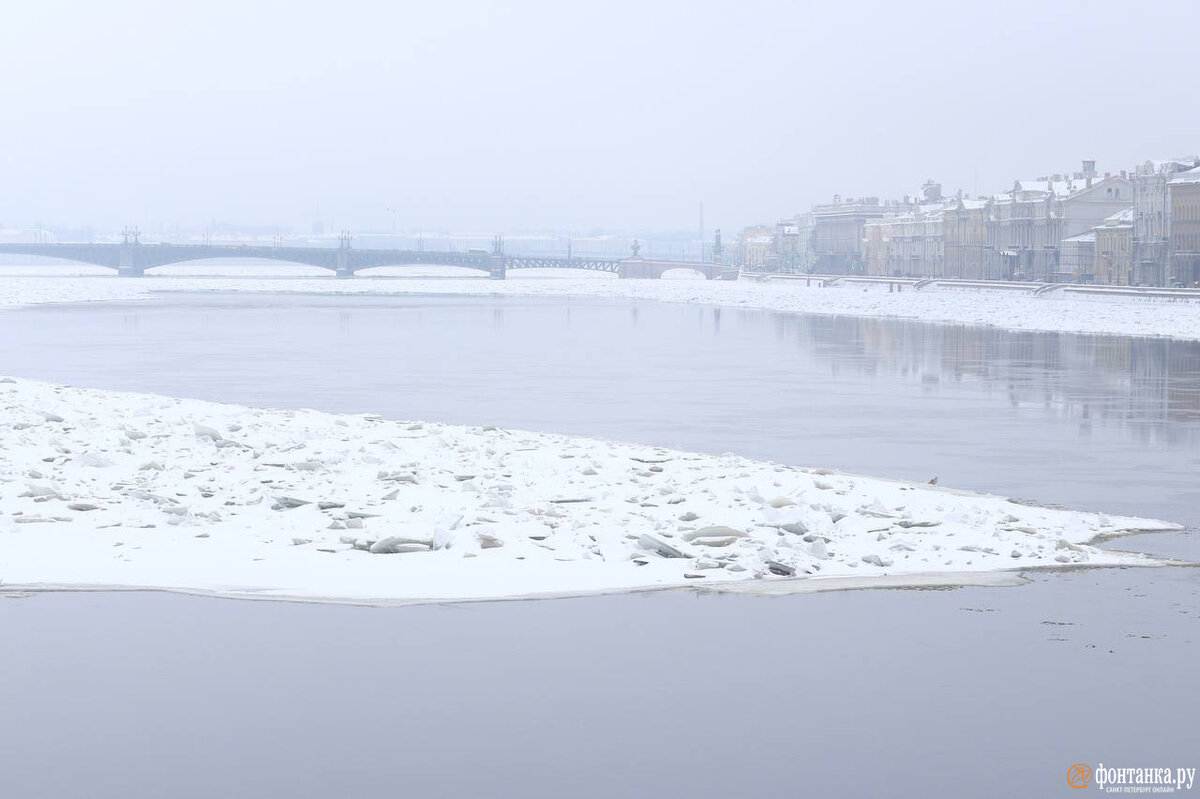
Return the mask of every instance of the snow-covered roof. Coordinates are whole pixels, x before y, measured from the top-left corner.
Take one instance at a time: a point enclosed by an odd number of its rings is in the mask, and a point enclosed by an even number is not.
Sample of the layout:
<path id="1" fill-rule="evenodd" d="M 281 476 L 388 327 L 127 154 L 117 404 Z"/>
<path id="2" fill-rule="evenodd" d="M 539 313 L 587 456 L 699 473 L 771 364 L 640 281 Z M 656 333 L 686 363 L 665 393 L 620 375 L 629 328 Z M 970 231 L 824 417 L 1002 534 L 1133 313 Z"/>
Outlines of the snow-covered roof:
<path id="1" fill-rule="evenodd" d="M 1095 232 L 1092 230 L 1063 240 L 1063 243 L 1094 243 L 1095 239 Z"/>
<path id="2" fill-rule="evenodd" d="M 962 197 L 951 201 L 945 206 L 944 211 L 949 211 L 961 209 L 966 210 L 977 210 L 985 208 L 989 202 L 995 201 L 995 198 L 988 198 L 980 197 L 976 198 Z M 1007 198 L 1007 195 L 999 195 L 1002 197 Z"/>
<path id="3" fill-rule="evenodd" d="M 1178 184 L 1200 183 L 1200 166 L 1182 173 L 1170 181 L 1171 185 Z"/>
<path id="4" fill-rule="evenodd" d="M 1132 225 L 1134 216 L 1133 207 L 1130 206 L 1108 217 L 1104 221 L 1103 226 L 1108 227 L 1123 225 Z"/>
<path id="5" fill-rule="evenodd" d="M 1194 157 L 1182 159 L 1151 159 L 1140 164 L 1136 170 L 1138 174 L 1156 174 L 1164 172 L 1177 172 L 1186 170 L 1192 167 L 1196 164 L 1196 159 Z"/>
<path id="6" fill-rule="evenodd" d="M 1059 197 L 1064 197 L 1083 187 L 1071 181 L 1027 180 L 1018 180 L 1015 184 L 1015 190 L 1020 193 L 1033 193 L 1052 194 Z"/>
<path id="7" fill-rule="evenodd" d="M 1094 177 L 1090 186 L 1086 179 L 1078 179 L 1067 177 L 1057 180 L 1044 179 L 1038 180 L 1015 180 L 1014 189 L 1008 193 L 1008 197 L 1017 197 L 1026 201 L 1030 199 L 1044 199 L 1049 197 L 1060 198 L 1067 198 L 1118 181 L 1128 184 L 1128 179 L 1121 176 L 1107 176 L 1103 177 Z M 1026 197 L 1021 198 L 1017 195 L 1031 195 L 1035 195 L 1035 198 Z"/>

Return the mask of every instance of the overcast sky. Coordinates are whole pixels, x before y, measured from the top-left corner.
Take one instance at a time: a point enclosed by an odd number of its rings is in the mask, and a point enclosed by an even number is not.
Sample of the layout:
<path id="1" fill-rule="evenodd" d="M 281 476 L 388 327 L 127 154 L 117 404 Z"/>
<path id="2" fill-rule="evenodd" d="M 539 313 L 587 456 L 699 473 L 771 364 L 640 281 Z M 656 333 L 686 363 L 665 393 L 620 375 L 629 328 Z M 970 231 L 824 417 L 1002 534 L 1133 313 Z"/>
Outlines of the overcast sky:
<path id="1" fill-rule="evenodd" d="M 913 192 L 927 177 L 974 194 L 1003 190 L 1015 179 L 1075 168 L 1084 157 L 1115 173 L 1141 160 L 1200 151 L 1200 103 L 1195 100 L 1200 1 L 1040 0 L 841 2 L 625 2 L 288 1 L 212 0 L 197 2 L 11 0 L 0 22 L 0 225 L 201 226 L 210 220 L 306 228 L 314 219 L 362 230 L 416 227 L 474 230 L 625 228 L 693 229 L 703 200 L 708 229 L 773 221 L 837 194 L 895 196 Z"/>

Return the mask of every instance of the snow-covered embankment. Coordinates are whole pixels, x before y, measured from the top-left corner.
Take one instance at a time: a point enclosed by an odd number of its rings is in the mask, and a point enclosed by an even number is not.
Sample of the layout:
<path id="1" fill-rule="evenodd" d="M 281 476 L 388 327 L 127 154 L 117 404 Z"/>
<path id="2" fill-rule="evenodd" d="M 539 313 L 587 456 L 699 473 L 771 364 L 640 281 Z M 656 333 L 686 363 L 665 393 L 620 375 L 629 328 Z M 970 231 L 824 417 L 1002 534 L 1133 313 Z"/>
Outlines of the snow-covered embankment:
<path id="1" fill-rule="evenodd" d="M 353 280 L 307 277 L 302 274 L 285 280 L 256 277 L 253 266 L 242 275 L 202 277 L 177 274 L 134 279 L 111 277 L 44 277 L 12 274 L 0 269 L 0 309 L 55 303 L 145 300 L 174 291 L 270 292 L 348 296 L 400 296 L 418 294 L 508 297 L 586 297 L 707 305 L 792 313 L 902 319 L 1018 330 L 1163 337 L 1200 341 L 1200 302 L 1172 302 L 1126 297 L 1067 298 L 1054 293 L 1040 298 L 1021 292 L 986 290 L 907 290 L 892 294 L 885 285 L 850 285 L 825 289 L 794 284 L 689 280 L 619 280 L 607 275 L 590 278 L 527 279 L 522 273 L 502 282 L 479 278 L 383 280 L 364 278 Z M 207 267 L 193 267 L 199 274 Z"/>
<path id="2" fill-rule="evenodd" d="M 274 411 L 152 396 L 94 391 L 5 378 L 0 385 L 0 580 L 5 586 L 154 587 L 238 595 L 370 601 L 473 599 L 772 581 L 805 589 L 881 579 L 922 583 L 939 574 L 984 573 L 1062 564 L 1150 564 L 1149 558 L 1086 546 L 1095 536 L 1128 530 L 1172 528 L 1164 522 L 1031 507 L 997 497 L 759 462 L 564 436 L 297 411 Z"/>

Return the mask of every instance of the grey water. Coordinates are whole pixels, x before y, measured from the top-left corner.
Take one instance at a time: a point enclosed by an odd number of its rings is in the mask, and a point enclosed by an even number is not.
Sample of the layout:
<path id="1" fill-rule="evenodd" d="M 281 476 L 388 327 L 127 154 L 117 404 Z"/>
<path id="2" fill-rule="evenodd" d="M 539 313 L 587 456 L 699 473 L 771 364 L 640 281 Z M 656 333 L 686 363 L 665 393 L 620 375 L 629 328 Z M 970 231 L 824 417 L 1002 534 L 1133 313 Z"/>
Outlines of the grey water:
<path id="1" fill-rule="evenodd" d="M 1200 568 L 1173 567 L 1034 574 L 1022 588 L 852 592 L 767 599 L 679 593 L 462 606 L 379 609 L 227 601 L 148 593 L 56 594 L 0 603 L 0 709 L 0 796 L 428 796 L 563 797 L 961 795 L 1072 795 L 1065 773 L 1072 764 L 1196 766 L 1200 701 Z M 1140 338 L 1081 336 L 624 301 L 432 296 L 378 297 L 165 294 L 155 302 L 54 306 L 0 313 L 0 374 L 214 400 L 575 433 L 919 480 L 1074 507 L 1200 523 L 1200 344 Z M 1186 532 L 1136 536 L 1109 545 L 1200 561 L 1196 536 Z"/>

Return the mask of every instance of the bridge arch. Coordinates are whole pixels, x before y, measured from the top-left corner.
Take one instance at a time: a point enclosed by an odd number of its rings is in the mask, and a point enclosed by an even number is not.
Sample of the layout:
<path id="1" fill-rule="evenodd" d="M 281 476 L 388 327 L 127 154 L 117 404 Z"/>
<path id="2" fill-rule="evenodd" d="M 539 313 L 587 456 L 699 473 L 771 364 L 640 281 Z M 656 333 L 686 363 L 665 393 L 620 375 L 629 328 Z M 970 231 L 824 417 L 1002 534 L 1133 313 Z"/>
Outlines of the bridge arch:
<path id="1" fill-rule="evenodd" d="M 578 265 L 560 265 L 548 266 L 526 265 L 509 266 L 509 272 L 518 272 L 522 275 L 533 278 L 548 277 L 595 279 L 615 279 L 617 275 L 616 269 L 607 269 Z"/>
<path id="2" fill-rule="evenodd" d="M 268 271 L 272 269 L 289 269 L 304 268 L 304 274 L 297 276 L 325 276 L 335 271 L 333 267 L 284 258 L 253 256 L 242 257 L 223 254 L 191 257 L 145 265 L 141 270 L 146 274 L 171 274 L 168 270 L 180 267 L 185 269 L 190 265 L 199 265 L 205 262 L 219 261 L 224 263 L 214 264 L 210 263 L 198 268 L 206 272 L 221 273 L 224 266 L 233 269 L 250 269 Z"/>
<path id="3" fill-rule="evenodd" d="M 86 245 L 73 246 L 29 244 L 2 244 L 0 248 L 0 255 L 28 257 L 57 263 L 66 262 L 83 264 L 117 270 L 120 264 L 120 252 L 112 247 L 103 248 Z"/>
<path id="4" fill-rule="evenodd" d="M 709 274 L 699 268 L 688 266 L 678 266 L 661 270 L 659 274 L 660 279 L 669 280 L 705 280 L 710 278 Z"/>
<path id="5" fill-rule="evenodd" d="M 69 274 L 103 276 L 115 274 L 118 268 L 117 264 L 109 264 L 81 258 L 71 258 L 59 256 L 35 255 L 27 255 L 12 253 L 0 254 L 4 261 L 0 266 L 2 272 L 15 274 L 23 268 L 28 269 L 50 270 L 55 269 L 69 270 Z"/>
<path id="6" fill-rule="evenodd" d="M 489 270 L 484 266 L 472 264 L 440 264 L 398 262 L 383 264 L 374 264 L 354 267 L 353 271 L 356 276 L 367 277 L 379 277 L 383 278 L 401 275 L 394 275 L 388 270 L 407 271 L 418 270 L 424 272 L 428 272 L 430 277 L 479 277 L 489 275 Z"/>

